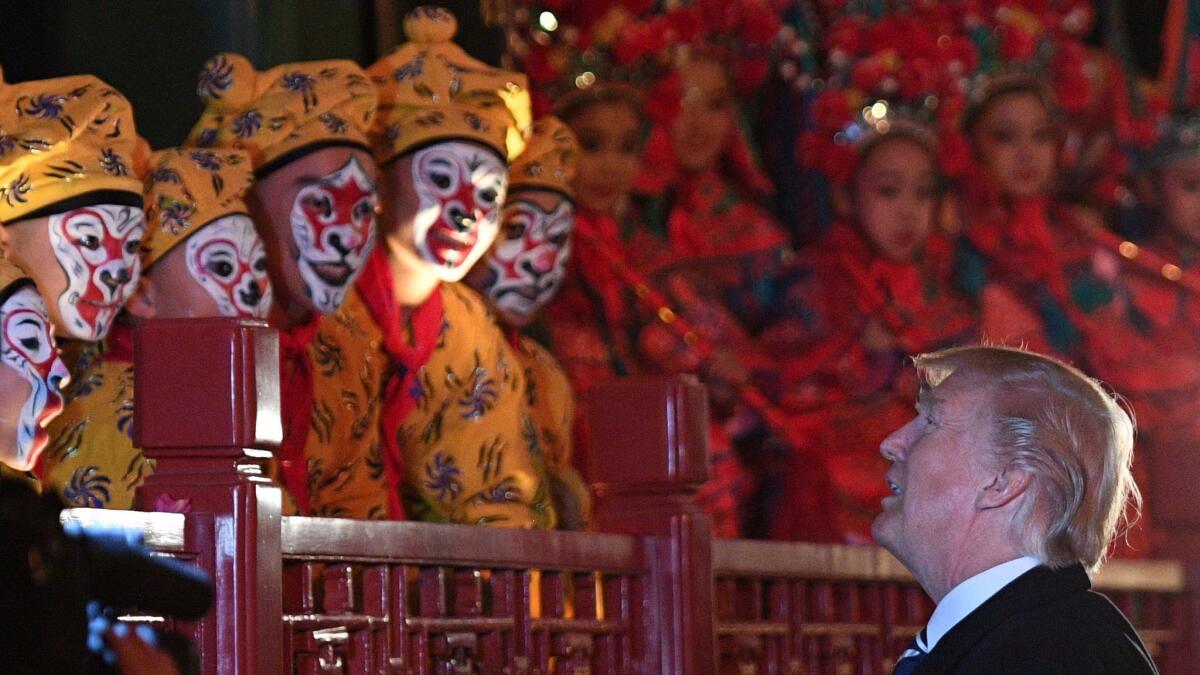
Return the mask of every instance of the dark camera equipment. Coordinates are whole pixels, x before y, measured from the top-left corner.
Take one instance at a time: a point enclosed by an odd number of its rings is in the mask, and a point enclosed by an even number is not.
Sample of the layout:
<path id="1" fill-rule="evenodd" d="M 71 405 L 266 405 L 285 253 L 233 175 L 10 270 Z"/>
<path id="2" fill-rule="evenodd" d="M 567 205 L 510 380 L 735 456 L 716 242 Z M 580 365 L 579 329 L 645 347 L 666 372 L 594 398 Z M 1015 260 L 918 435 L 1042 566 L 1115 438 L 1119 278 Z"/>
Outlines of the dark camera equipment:
<path id="1" fill-rule="evenodd" d="M 115 617 L 117 610 L 135 610 L 140 613 L 189 620 L 202 618 L 213 602 L 212 582 L 200 570 L 166 558 L 153 556 L 123 531 L 73 527 L 65 531 L 60 522 L 61 500 L 49 490 L 39 496 L 27 483 L 0 478 L 0 580 L 0 655 L 5 673 L 112 673 L 116 671 L 88 647 L 88 623 L 100 616 Z M 177 639 L 164 635 L 163 645 L 179 647 Z M 189 663 L 179 663 L 181 672 L 189 672 Z"/>

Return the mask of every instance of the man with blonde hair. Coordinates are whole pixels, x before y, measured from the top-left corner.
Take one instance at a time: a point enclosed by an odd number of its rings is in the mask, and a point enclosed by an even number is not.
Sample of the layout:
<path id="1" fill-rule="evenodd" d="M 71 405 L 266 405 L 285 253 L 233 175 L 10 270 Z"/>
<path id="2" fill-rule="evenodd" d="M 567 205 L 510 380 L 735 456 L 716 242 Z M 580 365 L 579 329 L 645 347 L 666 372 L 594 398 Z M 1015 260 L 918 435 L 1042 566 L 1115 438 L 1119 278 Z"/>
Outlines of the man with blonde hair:
<path id="1" fill-rule="evenodd" d="M 1133 628 L 1108 599 L 1090 590 L 1089 572 L 1098 568 L 1123 521 L 1127 505 L 1141 502 L 1131 471 L 1134 422 L 1112 394 L 1080 371 L 1051 358 L 1019 349 L 976 346 L 950 349 L 914 358 L 921 384 L 916 417 L 881 443 L 881 453 L 894 464 L 885 477 L 893 494 L 883 500 L 883 511 L 873 523 L 873 536 L 912 572 L 937 605 L 926 627 L 899 660 L 893 673 L 1157 673 L 1154 663 Z"/>

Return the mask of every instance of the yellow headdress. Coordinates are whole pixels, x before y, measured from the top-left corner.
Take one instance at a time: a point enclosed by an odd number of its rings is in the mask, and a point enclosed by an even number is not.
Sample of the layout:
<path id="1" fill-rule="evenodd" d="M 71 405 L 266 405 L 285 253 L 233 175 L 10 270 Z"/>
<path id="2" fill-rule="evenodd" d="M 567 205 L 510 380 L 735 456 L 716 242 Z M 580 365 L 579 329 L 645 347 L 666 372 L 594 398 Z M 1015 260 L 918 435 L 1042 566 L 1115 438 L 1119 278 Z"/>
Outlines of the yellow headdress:
<path id="1" fill-rule="evenodd" d="M 208 60 L 200 73 L 197 92 L 207 106 L 185 144 L 202 148 L 217 147 L 242 149 L 249 155 L 255 171 L 261 174 L 296 158 L 305 152 L 332 145 L 350 145 L 369 149 L 367 133 L 374 119 L 377 99 L 376 89 L 359 66 L 348 60 L 330 60 L 284 64 L 260 73 L 242 55 L 222 52 Z"/>
<path id="2" fill-rule="evenodd" d="M 366 70 L 379 87 L 380 111 L 372 134 L 377 160 L 382 164 L 430 143 L 451 140 L 472 140 L 492 149 L 506 159 L 512 159 L 520 153 L 524 145 L 523 135 L 531 121 L 531 105 L 525 75 L 494 68 L 471 57 L 452 41 L 457 28 L 456 18 L 447 9 L 422 5 L 406 16 L 404 27 L 408 41 Z"/>
<path id="3" fill-rule="evenodd" d="M 578 152 L 578 144 L 574 134 L 558 117 L 546 116 L 535 121 L 525 149 L 511 164 L 508 189 L 509 193 L 523 189 L 537 189 L 556 191 L 573 200 L 573 193 L 570 183 L 574 176 Z"/>
<path id="4" fill-rule="evenodd" d="M 95 76 L 82 75 L 12 84 L 3 82 L 0 72 L 0 224 L 49 213 L 48 208 L 63 202 L 72 202 L 66 209 L 90 203 L 117 203 L 141 206 L 141 182 L 133 167 L 133 154 L 138 139 L 129 100 Z"/>
<path id="5" fill-rule="evenodd" d="M 228 149 L 221 150 L 173 148 L 156 152 L 150 157 L 151 169 L 146 181 L 147 232 L 143 243 L 142 264 L 145 270 L 177 245 L 207 225 L 225 216 L 248 212 L 243 199 L 253 181 L 252 166 L 248 156 L 243 151 Z"/>

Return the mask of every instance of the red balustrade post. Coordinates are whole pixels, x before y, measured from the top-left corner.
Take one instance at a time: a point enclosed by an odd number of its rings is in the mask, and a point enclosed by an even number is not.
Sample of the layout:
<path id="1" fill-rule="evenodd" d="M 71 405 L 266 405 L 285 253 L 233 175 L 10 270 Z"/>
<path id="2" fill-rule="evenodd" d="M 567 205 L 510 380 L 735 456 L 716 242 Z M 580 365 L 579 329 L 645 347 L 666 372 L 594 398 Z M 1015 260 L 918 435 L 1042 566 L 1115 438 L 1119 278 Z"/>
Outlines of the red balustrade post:
<path id="1" fill-rule="evenodd" d="M 595 520 L 602 531 L 643 536 L 650 568 L 645 606 L 643 653 L 646 659 L 644 673 L 704 675 L 716 672 L 712 531 L 709 519 L 695 503 L 695 493 L 709 476 L 707 392 L 692 377 L 622 379 L 594 387 L 590 393 L 588 461 L 589 473 L 596 490 Z"/>
<path id="2" fill-rule="evenodd" d="M 138 493 L 138 505 L 145 510 L 180 510 L 187 513 L 186 546 L 213 577 L 216 587 L 214 610 L 199 624 L 196 637 L 206 675 L 274 675 L 283 672 L 283 647 L 279 488 L 266 477 L 262 464 L 281 440 L 278 334 L 261 321 L 215 318 L 150 320 L 137 327 L 134 338 L 135 386 L 135 442 L 157 466 Z"/>

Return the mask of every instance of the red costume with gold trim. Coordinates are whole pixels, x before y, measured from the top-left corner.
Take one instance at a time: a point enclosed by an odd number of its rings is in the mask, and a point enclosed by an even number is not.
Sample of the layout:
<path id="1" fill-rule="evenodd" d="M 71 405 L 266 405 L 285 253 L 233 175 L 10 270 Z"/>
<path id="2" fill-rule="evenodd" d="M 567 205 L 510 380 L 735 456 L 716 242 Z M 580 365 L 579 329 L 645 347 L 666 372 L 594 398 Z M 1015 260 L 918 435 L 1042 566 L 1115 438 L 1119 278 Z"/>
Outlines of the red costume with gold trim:
<path id="1" fill-rule="evenodd" d="M 843 222 L 836 224 L 814 252 L 797 263 L 799 283 L 789 299 L 790 321 L 772 340 L 781 340 L 796 357 L 783 365 L 778 397 L 810 434 L 813 442 L 803 450 L 821 457 L 829 473 L 834 499 L 833 526 L 844 543 L 870 544 L 870 526 L 879 509 L 879 501 L 889 493 L 881 478 L 890 464 L 878 452 L 883 439 L 910 420 L 917 392 L 912 370 L 904 367 L 906 356 L 977 340 L 978 325 L 968 303 L 952 291 L 952 247 L 943 234 L 933 233 L 916 261 L 892 261 L 877 253 L 853 225 Z M 829 518 L 811 510 L 820 506 L 804 493 L 812 477 L 799 474 L 811 470 L 811 460 L 801 456 L 792 472 L 771 535 L 781 539 L 813 539 L 813 518 Z"/>

